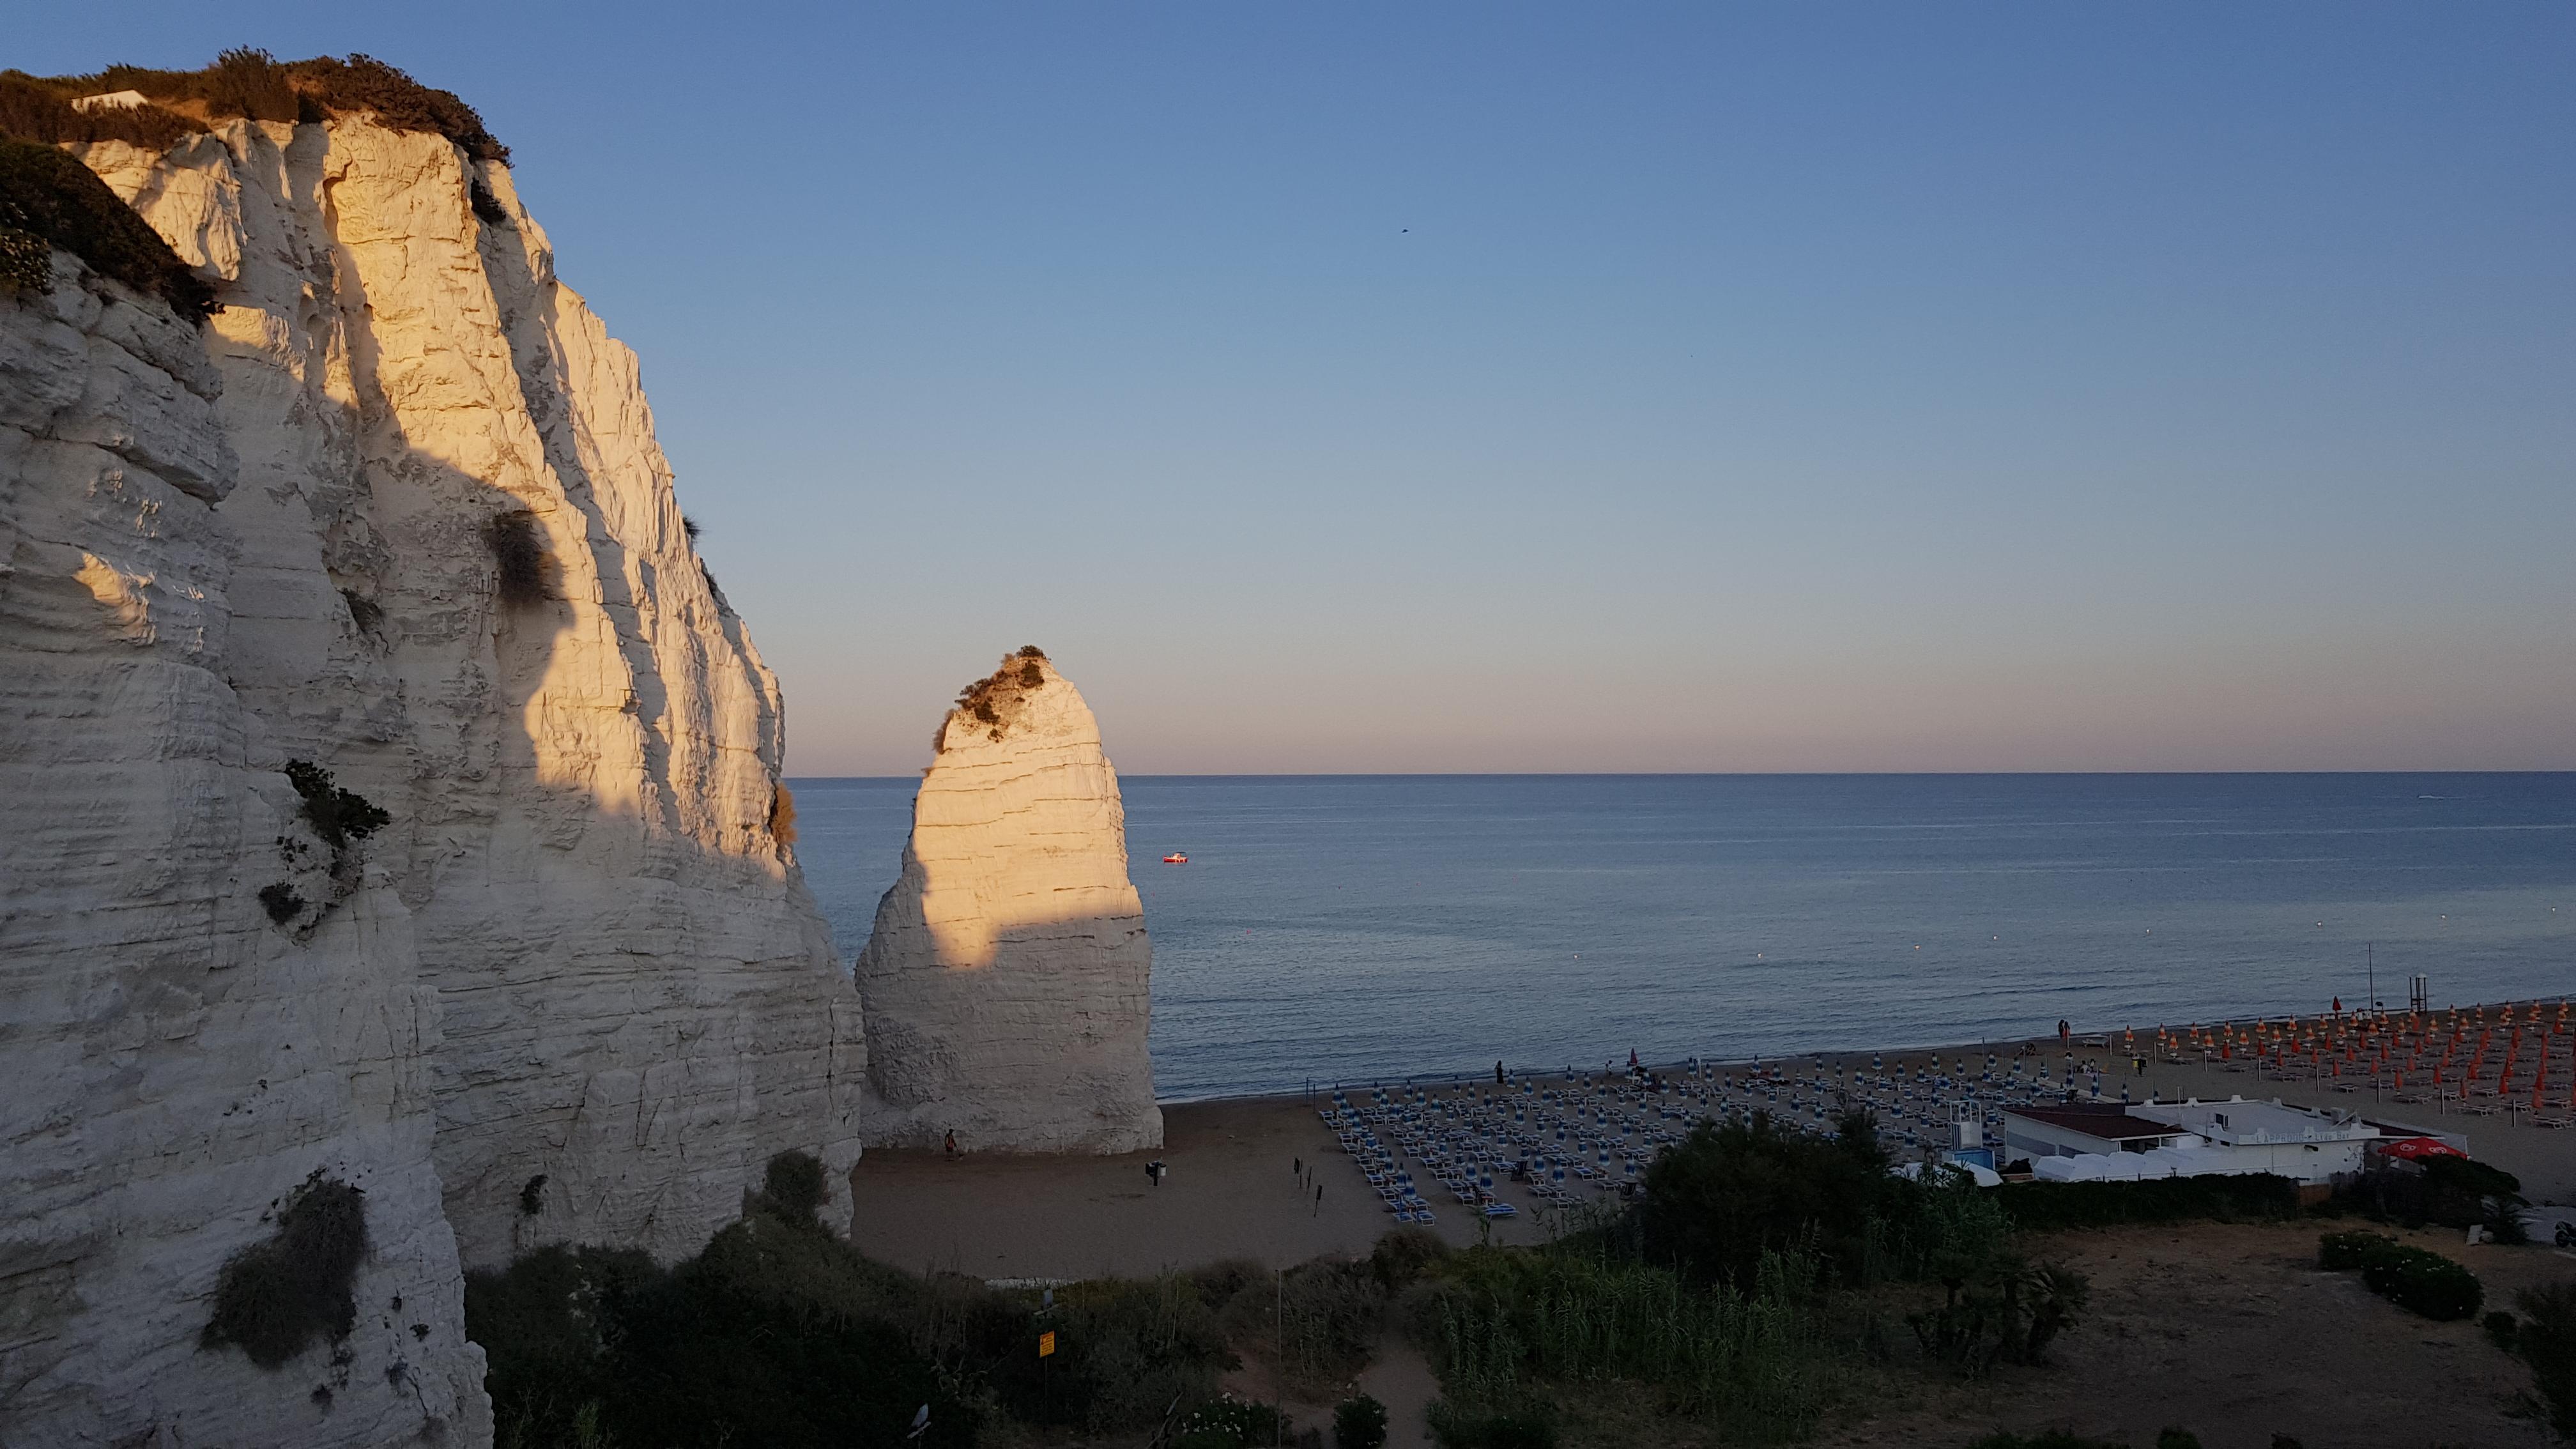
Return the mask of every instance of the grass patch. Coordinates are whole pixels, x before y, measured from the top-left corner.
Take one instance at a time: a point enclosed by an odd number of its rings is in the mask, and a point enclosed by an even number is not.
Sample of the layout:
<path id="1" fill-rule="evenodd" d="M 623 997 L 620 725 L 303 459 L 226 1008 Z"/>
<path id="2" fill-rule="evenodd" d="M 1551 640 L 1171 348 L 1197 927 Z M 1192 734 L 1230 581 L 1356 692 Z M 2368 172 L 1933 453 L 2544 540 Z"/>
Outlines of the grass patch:
<path id="1" fill-rule="evenodd" d="M 200 1336 L 200 1349 L 237 1346 L 262 1369 L 280 1368 L 320 1335 L 338 1342 L 354 1328 L 355 1307 L 350 1285 L 367 1248 L 362 1190 L 324 1175 L 318 1169 L 284 1201 L 270 1238 L 234 1253 L 219 1273 L 214 1312 Z"/>

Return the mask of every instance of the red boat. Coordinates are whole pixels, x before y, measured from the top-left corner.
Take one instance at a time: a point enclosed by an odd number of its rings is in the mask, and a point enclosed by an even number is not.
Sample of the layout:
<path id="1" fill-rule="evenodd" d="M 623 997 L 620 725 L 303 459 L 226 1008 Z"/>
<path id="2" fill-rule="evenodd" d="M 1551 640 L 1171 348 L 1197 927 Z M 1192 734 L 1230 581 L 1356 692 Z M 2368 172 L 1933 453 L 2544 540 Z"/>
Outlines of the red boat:
<path id="1" fill-rule="evenodd" d="M 1184 864 L 1189 860 L 1186 854 L 1178 852 L 1162 856 L 1162 862 L 1168 864 Z"/>

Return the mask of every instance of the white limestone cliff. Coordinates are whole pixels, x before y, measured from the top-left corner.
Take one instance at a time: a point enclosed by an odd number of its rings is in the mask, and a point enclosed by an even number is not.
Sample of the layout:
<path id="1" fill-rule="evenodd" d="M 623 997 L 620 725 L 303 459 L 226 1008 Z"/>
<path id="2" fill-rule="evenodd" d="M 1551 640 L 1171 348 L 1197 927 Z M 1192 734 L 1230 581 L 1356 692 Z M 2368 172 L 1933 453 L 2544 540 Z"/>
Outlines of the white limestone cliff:
<path id="1" fill-rule="evenodd" d="M 870 1140 L 930 1146 L 953 1130 L 966 1150 L 1123 1152 L 1160 1146 L 1163 1131 L 1148 1059 L 1150 949 L 1139 899 L 1128 875 L 1123 804 L 1093 716 L 1077 690 L 1034 650 L 1024 650 L 968 691 L 938 730 L 936 759 L 923 776 L 900 879 L 882 900 L 856 975 L 865 1005 L 871 1077 L 885 1106 Z"/>
<path id="2" fill-rule="evenodd" d="M 470 1445 L 490 1438 L 479 1351 L 463 1341 L 459 1269 L 566 1239 L 694 1252 L 781 1149 L 818 1153 L 836 1186 L 858 1151 L 866 1063 L 857 1000 L 774 820 L 784 735 L 778 686 L 689 544 L 632 356 L 555 276 L 551 252 L 502 167 L 437 136 L 349 117 L 297 125 L 236 120 L 157 155 L 114 141 L 74 149 L 216 287 L 224 309 L 200 331 L 56 252 L 53 292 L 0 296 L 0 777 L 10 795 L 0 894 L 0 1443 L 375 1444 L 436 1432 Z M 317 1348 L 275 1373 L 196 1343 L 222 1261 L 267 1231 L 262 1215 L 317 1168 L 365 1189 L 370 1243 L 345 1361 Z M 392 817 L 334 871 L 281 769 L 314 760 Z M 542 598 L 503 602 L 494 530 L 539 544 Z M 304 904 L 274 924 L 257 894 L 289 886 Z"/>

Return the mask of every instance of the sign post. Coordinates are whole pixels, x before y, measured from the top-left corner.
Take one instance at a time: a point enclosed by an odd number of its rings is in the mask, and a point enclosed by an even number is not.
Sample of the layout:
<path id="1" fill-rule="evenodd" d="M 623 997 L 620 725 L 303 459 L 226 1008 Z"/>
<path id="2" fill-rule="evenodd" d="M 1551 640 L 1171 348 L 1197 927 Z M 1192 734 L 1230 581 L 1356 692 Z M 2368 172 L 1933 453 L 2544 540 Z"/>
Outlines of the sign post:
<path id="1" fill-rule="evenodd" d="M 1048 1330 L 1038 1335 L 1037 1354 L 1041 1361 L 1042 1379 L 1042 1404 L 1045 1412 L 1051 1412 L 1051 1365 L 1047 1362 L 1057 1351 L 1057 1336 L 1055 1330 Z"/>

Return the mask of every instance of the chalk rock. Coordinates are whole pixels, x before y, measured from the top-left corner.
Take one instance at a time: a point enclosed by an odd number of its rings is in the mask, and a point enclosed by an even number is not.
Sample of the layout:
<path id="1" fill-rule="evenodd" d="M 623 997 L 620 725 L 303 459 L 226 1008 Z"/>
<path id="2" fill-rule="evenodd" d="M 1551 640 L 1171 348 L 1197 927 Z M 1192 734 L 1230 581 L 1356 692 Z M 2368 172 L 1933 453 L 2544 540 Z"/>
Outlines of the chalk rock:
<path id="1" fill-rule="evenodd" d="M 966 1150 L 1117 1153 L 1160 1146 L 1163 1131 L 1148 1058 L 1150 947 L 1138 897 L 1128 875 L 1123 806 L 1093 715 L 1074 686 L 1034 651 L 1023 651 L 970 690 L 939 727 L 936 759 L 923 776 L 900 879 L 882 900 L 856 972 L 865 1007 L 870 1072 L 885 1108 L 872 1122 L 870 1140 L 930 1146 L 953 1130 Z"/>
<path id="2" fill-rule="evenodd" d="M 52 291 L 0 298 L 0 778 L 9 803 L 0 868 L 0 1444 L 489 1443 L 479 1352 L 462 1338 L 460 1269 L 566 1239 L 688 1254 L 734 1214 L 774 1152 L 816 1152 L 836 1185 L 858 1152 L 867 1069 L 857 1001 L 782 833 L 780 690 L 688 540 L 633 357 L 565 286 L 506 169 L 434 136 L 347 117 L 301 124 L 236 121 L 157 155 L 116 141 L 72 148 L 215 285 L 224 309 L 201 330 L 57 253 Z M 317 1169 L 363 1188 L 371 1240 L 347 1362 L 319 1345 L 275 1372 L 199 1343 L 222 1261 L 270 1231 L 262 1216 Z M 315 761 L 391 817 L 343 858 L 302 823 L 287 761 Z M 273 922 L 258 893 L 271 885 L 299 903 Z"/>
<path id="3" fill-rule="evenodd" d="M 431 1155 L 441 999 L 425 981 L 412 912 L 364 852 L 334 877 L 287 781 L 253 743 L 259 727 L 228 678 L 240 663 L 231 626 L 242 543 L 210 499 L 233 491 L 238 465 L 218 419 L 221 386 L 187 323 L 57 251 L 51 291 L 0 297 L 0 771 L 9 827 L 0 834 L 0 1425 L 0 1444 L 380 1444 L 426 1438 L 485 1444 L 492 1432 L 482 1352 L 463 1335 L 461 1267 Z M 325 1342 L 276 1372 L 255 1367 L 236 1347 L 199 1348 L 224 1262 L 272 1233 L 271 1209 L 316 1172 L 361 1190 L 370 1249 L 352 1287 L 358 1318 L 341 1364 Z M 275 883 L 332 908 L 274 924 L 256 892 Z"/>

